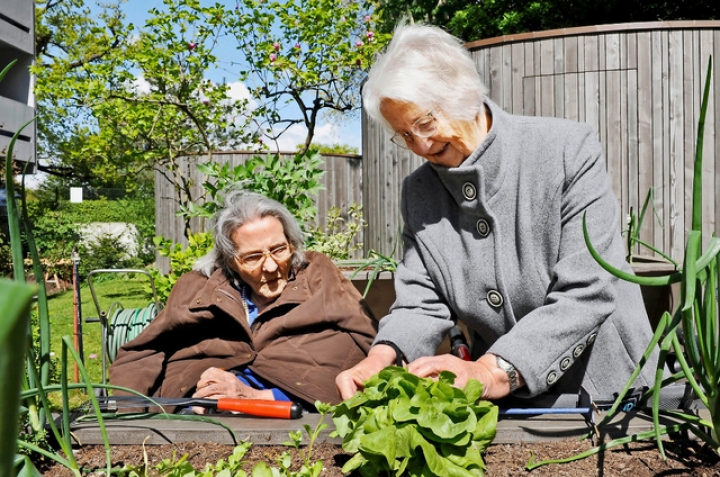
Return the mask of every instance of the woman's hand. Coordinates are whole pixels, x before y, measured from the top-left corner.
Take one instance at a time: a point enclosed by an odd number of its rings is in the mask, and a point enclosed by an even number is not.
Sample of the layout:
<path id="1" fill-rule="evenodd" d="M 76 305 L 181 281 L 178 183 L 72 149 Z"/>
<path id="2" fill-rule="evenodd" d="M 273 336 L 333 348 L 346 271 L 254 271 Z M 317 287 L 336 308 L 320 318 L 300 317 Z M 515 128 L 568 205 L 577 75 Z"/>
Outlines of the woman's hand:
<path id="1" fill-rule="evenodd" d="M 368 357 L 363 360 L 353 367 L 340 373 L 335 380 L 337 388 L 343 400 L 345 400 L 353 396 L 355 392 L 362 388 L 365 381 L 386 367 L 395 364 L 396 358 L 396 352 L 392 347 L 382 344 L 378 344 L 369 350 Z"/>
<path id="2" fill-rule="evenodd" d="M 483 384 L 482 399 L 499 399 L 510 394 L 510 381 L 506 372 L 497 366 L 495 355 L 489 354 L 484 355 L 476 361 L 465 361 L 449 354 L 435 356 L 419 358 L 408 365 L 408 371 L 418 376 L 437 378 L 440 372 L 445 370 L 453 372 L 457 376 L 454 385 L 459 388 L 463 388 L 469 379 L 475 378 Z M 518 373 L 519 384 L 523 386 L 524 383 Z"/>
<path id="3" fill-rule="evenodd" d="M 198 382 L 196 392 L 191 396 L 194 398 L 207 398 L 211 399 L 230 398 L 259 399 L 266 399 L 273 400 L 272 390 L 256 390 L 246 385 L 241 381 L 234 374 L 219 368 L 212 367 L 203 372 Z M 204 413 L 204 409 L 193 407 L 193 411 L 200 414 Z"/>

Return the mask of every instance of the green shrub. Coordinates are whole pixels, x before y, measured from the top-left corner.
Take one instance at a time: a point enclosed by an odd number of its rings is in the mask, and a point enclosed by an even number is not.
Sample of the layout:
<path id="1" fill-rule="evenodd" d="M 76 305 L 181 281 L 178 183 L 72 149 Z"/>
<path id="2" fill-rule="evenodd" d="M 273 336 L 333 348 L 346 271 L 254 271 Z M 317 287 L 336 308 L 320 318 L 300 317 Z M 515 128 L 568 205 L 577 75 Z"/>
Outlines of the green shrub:
<path id="1" fill-rule="evenodd" d="M 48 272 L 54 273 L 58 272 L 66 277 L 73 247 L 80 241 L 78 230 L 80 226 L 98 222 L 116 222 L 132 224 L 136 227 L 137 257 L 136 266 L 146 265 L 154 261 L 153 241 L 155 225 L 154 199 L 143 198 L 141 199 L 97 200 L 73 203 L 63 200 L 55 202 L 47 200 L 28 201 L 28 212 L 34 225 L 33 229 L 38 249 L 43 258 L 43 264 Z"/>
<path id="2" fill-rule="evenodd" d="M 11 276 L 12 272 L 11 250 L 10 247 L 9 240 L 4 234 L 0 232 L 0 278 L 5 277 Z"/>
<path id="3" fill-rule="evenodd" d="M 207 201 L 201 205 L 192 204 L 186 209 L 181 209 L 181 214 L 191 216 L 213 217 L 223 206 L 223 196 L 228 190 L 238 187 L 259 193 L 275 200 L 286 206 L 302 225 L 313 223 L 316 215 L 315 197 L 322 186 L 319 181 L 324 173 L 322 169 L 323 159 L 318 153 L 296 154 L 293 158 L 282 159 L 276 154 L 268 154 L 264 157 L 256 155 L 244 163 L 232 168 L 227 164 L 208 163 L 198 165 L 198 169 L 209 177 L 202 185 L 208 193 Z"/>
<path id="4" fill-rule="evenodd" d="M 159 270 L 155 269 L 151 270 L 159 301 L 162 303 L 166 302 L 171 290 L 181 275 L 190 271 L 198 258 L 206 254 L 214 245 L 214 240 L 212 234 L 207 233 L 192 234 L 188 239 L 188 246 L 184 248 L 181 244 L 174 243 L 170 240 L 160 237 L 155 237 L 155 243 L 158 253 L 162 256 L 170 257 L 170 271 L 167 275 L 163 275 Z M 148 285 L 145 290 L 149 297 L 152 297 L 152 288 Z"/>
<path id="5" fill-rule="evenodd" d="M 327 224 L 325 228 L 319 226 L 311 229 L 306 244 L 308 249 L 317 251 L 325 254 L 333 260 L 345 260 L 350 259 L 356 250 L 361 250 L 363 245 L 361 242 L 353 244 L 353 240 L 366 224 L 363 218 L 362 211 L 362 206 L 353 203 L 350 207 L 348 213 L 349 220 L 346 220 L 341 217 L 341 210 L 334 206 L 328 211 Z"/>
<path id="6" fill-rule="evenodd" d="M 46 211 L 45 213 L 34 218 L 32 229 L 39 255 L 42 257 L 42 266 L 46 273 L 55 274 L 66 280 L 71 279 L 72 267 L 72 250 L 80 239 L 76 224 L 61 211 Z"/>
<path id="7" fill-rule="evenodd" d="M 131 256 L 127 248 L 119 241 L 119 237 L 108 233 L 100 234 L 88 243 L 82 243 L 78 248 L 78 252 L 81 258 L 79 266 L 79 273 L 80 277 L 87 277 L 89 272 L 93 270 L 106 269 L 136 268 L 141 266 L 140 260 L 136 257 Z"/>

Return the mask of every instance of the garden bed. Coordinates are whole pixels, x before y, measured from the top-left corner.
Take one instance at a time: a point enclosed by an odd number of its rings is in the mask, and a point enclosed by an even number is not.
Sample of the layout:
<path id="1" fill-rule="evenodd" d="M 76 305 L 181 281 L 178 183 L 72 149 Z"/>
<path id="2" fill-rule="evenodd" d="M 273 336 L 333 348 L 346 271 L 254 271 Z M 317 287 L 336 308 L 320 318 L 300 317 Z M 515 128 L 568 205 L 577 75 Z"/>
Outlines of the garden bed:
<path id="1" fill-rule="evenodd" d="M 663 475 L 670 476 L 710 477 L 720 475 L 720 458 L 696 441 L 672 440 L 666 442 L 667 461 L 663 461 L 655 445 L 651 442 L 635 443 L 578 461 L 541 467 L 531 472 L 523 469 L 533 453 L 539 459 L 567 457 L 589 448 L 590 442 L 568 439 L 559 441 L 494 445 L 486 452 L 487 477 L 525 476 L 540 477 L 571 476 L 575 477 L 594 476 L 612 477 L 617 476 L 647 477 Z M 218 459 L 225 458 L 232 452 L 232 446 L 207 442 L 190 442 L 186 443 L 142 446 L 138 445 L 112 446 L 113 467 L 142 465 L 143 452 L 147 452 L 147 462 L 152 466 L 176 454 L 177 458 L 187 453 L 189 462 L 197 469 L 202 469 L 206 463 L 216 463 Z M 336 443 L 324 442 L 317 445 L 313 452 L 314 459 L 322 460 L 324 465 L 323 477 L 342 477 L 341 467 L 349 457 Z M 262 461 L 273 465 L 280 454 L 289 448 L 282 446 L 253 446 L 246 456 L 246 471 L 250 471 L 254 464 Z M 76 457 L 81 466 L 91 469 L 101 469 L 105 467 L 105 451 L 103 445 L 82 446 L 77 452 Z M 73 475 L 70 471 L 58 465 L 41 467 L 43 477 L 64 477 Z M 300 465 L 301 459 L 291 449 L 296 467 Z"/>

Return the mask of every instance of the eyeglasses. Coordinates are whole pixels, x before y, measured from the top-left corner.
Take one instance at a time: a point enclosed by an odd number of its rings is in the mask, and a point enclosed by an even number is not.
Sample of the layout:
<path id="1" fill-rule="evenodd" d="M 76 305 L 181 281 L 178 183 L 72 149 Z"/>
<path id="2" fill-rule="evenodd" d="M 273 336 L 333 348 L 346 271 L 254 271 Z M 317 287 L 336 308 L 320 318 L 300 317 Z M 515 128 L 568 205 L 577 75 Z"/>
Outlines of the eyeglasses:
<path id="1" fill-rule="evenodd" d="M 410 132 L 402 133 L 397 133 L 389 139 L 395 144 L 408 150 L 414 146 L 414 141 L 413 136 L 425 138 L 432 136 L 437 130 L 437 123 L 435 118 L 432 113 L 434 108 L 427 113 L 416 120 L 411 127 Z"/>
<path id="2" fill-rule="evenodd" d="M 271 257 L 277 263 L 283 263 L 289 259 L 293 252 L 293 247 L 289 244 L 284 244 L 273 248 L 272 250 L 265 250 L 239 255 L 235 255 L 235 259 L 240 267 L 248 271 L 252 271 L 261 267 L 264 263 L 267 257 Z"/>

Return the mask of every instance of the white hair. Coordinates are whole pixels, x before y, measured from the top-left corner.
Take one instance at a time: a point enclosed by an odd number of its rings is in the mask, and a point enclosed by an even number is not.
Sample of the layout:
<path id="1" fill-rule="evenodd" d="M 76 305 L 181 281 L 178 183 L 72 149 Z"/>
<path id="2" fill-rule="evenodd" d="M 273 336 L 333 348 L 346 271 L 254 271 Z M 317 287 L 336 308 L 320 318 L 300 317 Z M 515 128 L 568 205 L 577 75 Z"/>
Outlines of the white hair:
<path id="1" fill-rule="evenodd" d="M 385 53 L 377 56 L 362 91 L 364 107 L 368 115 L 387 129 L 393 130 L 380 112 L 380 105 L 383 99 L 390 99 L 413 104 L 424 110 L 439 109 L 447 116 L 455 120 L 473 121 L 483 109 L 483 101 L 486 91 L 474 61 L 459 39 L 437 27 L 418 25 L 398 25 Z"/>
<path id="2" fill-rule="evenodd" d="M 282 224 L 285 236 L 294 249 L 291 264 L 293 271 L 297 271 L 305 264 L 304 237 L 296 218 L 290 213 L 286 207 L 277 201 L 257 193 L 243 190 L 231 189 L 225 199 L 225 207 L 215 215 L 214 232 L 215 246 L 205 255 L 197 260 L 192 268 L 209 277 L 218 268 L 222 268 L 228 278 L 237 283 L 238 276 L 231 265 L 236 250 L 232 237 L 235 231 L 244 224 L 254 220 L 270 216 L 278 219 Z"/>

